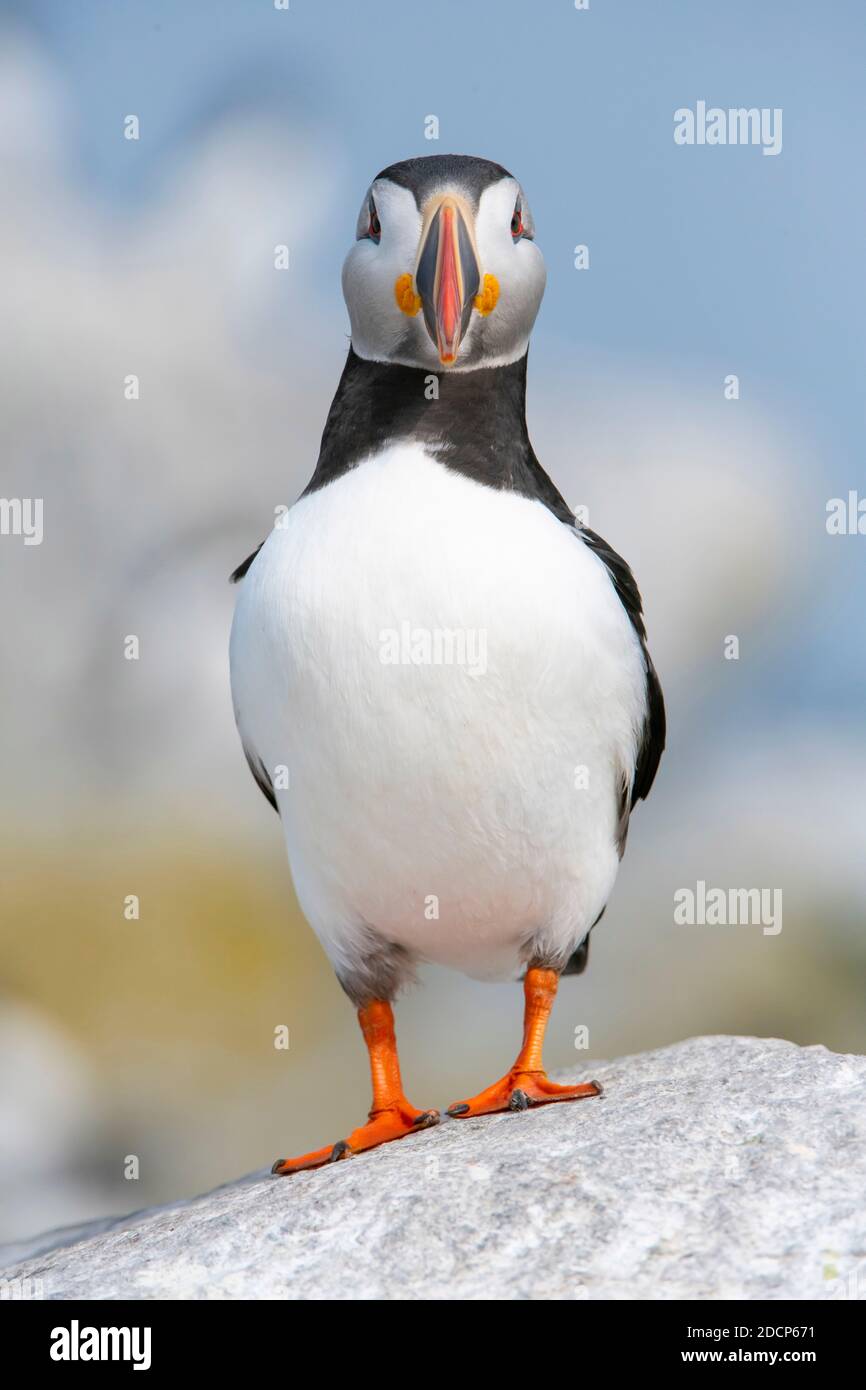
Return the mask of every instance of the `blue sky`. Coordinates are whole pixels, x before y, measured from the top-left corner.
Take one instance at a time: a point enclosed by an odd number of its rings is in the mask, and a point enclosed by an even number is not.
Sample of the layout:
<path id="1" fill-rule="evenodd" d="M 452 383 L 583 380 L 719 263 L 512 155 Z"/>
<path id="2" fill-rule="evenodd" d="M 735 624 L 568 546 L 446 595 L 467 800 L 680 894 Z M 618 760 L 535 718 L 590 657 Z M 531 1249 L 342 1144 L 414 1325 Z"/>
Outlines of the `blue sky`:
<path id="1" fill-rule="evenodd" d="M 145 198 L 198 127 L 235 106 L 262 106 L 279 122 L 311 127 L 332 143 L 342 195 L 332 241 L 321 244 L 323 262 L 339 257 L 367 177 L 396 157 L 448 148 L 491 155 L 513 168 L 529 192 L 552 274 L 546 317 L 571 342 L 579 315 L 579 336 L 601 351 L 654 355 L 678 364 L 729 359 L 767 390 L 814 402 L 829 444 L 840 445 L 840 487 L 846 479 L 847 430 L 861 423 L 862 335 L 852 332 L 866 189 L 860 174 L 866 124 L 860 87 L 866 46 L 866 17 L 860 5 L 736 0 L 723 6 L 593 2 L 586 13 L 565 0 L 537 6 L 505 0 L 422 5 L 293 1 L 289 13 L 275 11 L 268 0 L 148 0 L 58 6 L 45 0 L 7 7 L 37 30 L 73 95 L 80 123 L 70 152 L 81 177 L 104 198 L 126 203 Z M 745 148 L 686 149 L 672 143 L 673 110 L 701 99 L 723 106 L 782 107 L 785 147 L 777 159 Z M 118 113 L 139 112 L 147 134 L 133 164 L 118 137 Z M 569 250 L 577 240 L 591 245 L 594 273 L 577 286 Z M 423 141 L 422 118 L 432 111 L 441 119 L 440 142 Z"/>
<path id="2" fill-rule="evenodd" d="M 859 702 L 866 686 L 865 643 L 849 641 L 852 627 L 863 636 L 860 551 L 855 537 L 829 542 L 822 525 L 825 500 L 864 482 L 862 233 L 866 203 L 862 166 L 866 134 L 862 85 L 866 44 L 866 12 L 855 0 L 826 7 L 800 0 L 735 0 L 722 5 L 591 1 L 589 12 L 577 12 L 570 0 L 534 5 L 506 0 L 420 4 L 292 1 L 289 12 L 275 10 L 270 0 L 106 0 L 66 5 L 32 0 L 3 7 L 38 41 L 66 91 L 75 120 L 67 139 L 68 173 L 98 202 L 129 218 L 148 205 L 209 124 L 244 111 L 260 111 L 277 130 L 310 135 L 329 162 L 335 212 L 314 250 L 309 272 L 318 283 L 334 284 L 364 186 L 379 167 L 409 154 L 455 150 L 494 156 L 521 177 L 531 202 L 551 277 L 534 348 L 536 365 L 579 383 L 588 356 L 623 374 L 680 383 L 685 398 L 709 397 L 726 371 L 740 375 L 743 408 L 768 411 L 811 447 L 808 473 L 790 477 L 817 581 L 799 619 L 811 661 L 792 650 L 769 678 L 779 701 Z M 673 112 L 700 99 L 721 106 L 781 107 L 784 149 L 775 159 L 754 148 L 682 148 L 673 142 Z M 118 125 L 129 110 L 140 115 L 144 137 L 132 153 Z M 591 272 L 573 271 L 572 246 L 590 246 Z M 438 143 L 423 140 L 423 119 L 434 112 L 441 123 Z M 296 214 L 304 219 L 304 188 L 298 188 Z"/>

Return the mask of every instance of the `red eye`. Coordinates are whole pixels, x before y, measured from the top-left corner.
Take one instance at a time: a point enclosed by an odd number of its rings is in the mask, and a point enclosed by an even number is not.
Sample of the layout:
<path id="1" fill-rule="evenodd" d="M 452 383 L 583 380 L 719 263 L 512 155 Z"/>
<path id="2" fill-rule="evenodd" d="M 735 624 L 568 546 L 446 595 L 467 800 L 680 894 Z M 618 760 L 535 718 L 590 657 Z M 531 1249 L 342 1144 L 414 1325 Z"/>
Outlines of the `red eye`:
<path id="1" fill-rule="evenodd" d="M 520 202 L 518 201 L 515 207 L 511 222 L 511 232 L 512 236 L 515 240 L 520 238 L 524 232 L 524 227 Z"/>
<path id="2" fill-rule="evenodd" d="M 381 226 L 377 211 L 374 204 L 371 199 L 370 206 L 369 224 L 367 235 L 376 242 L 380 241 L 381 233 Z"/>

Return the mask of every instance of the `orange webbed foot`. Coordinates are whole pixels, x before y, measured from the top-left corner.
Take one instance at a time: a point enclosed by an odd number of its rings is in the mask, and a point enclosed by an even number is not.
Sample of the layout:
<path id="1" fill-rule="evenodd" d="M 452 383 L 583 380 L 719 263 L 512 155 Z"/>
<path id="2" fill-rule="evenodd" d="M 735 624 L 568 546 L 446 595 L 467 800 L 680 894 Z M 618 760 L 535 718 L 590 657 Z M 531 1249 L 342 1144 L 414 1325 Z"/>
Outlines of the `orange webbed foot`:
<path id="1" fill-rule="evenodd" d="M 448 1107 L 447 1114 L 453 1118 L 469 1118 L 479 1115 L 514 1110 L 521 1110 L 548 1103 L 594 1097 L 602 1094 L 601 1084 L 595 1081 L 573 1085 L 561 1085 L 550 1080 L 544 1071 L 528 1071 L 515 1067 L 501 1079 L 471 1099 L 455 1103 Z"/>
<path id="2" fill-rule="evenodd" d="M 507 1074 L 493 1085 L 472 1098 L 449 1106 L 447 1112 L 452 1118 L 470 1118 L 474 1116 L 511 1110 L 519 1110 L 553 1102 L 576 1100 L 602 1095 L 602 1087 L 595 1081 L 574 1085 L 560 1085 L 549 1080 L 543 1067 L 542 1047 L 545 1030 L 558 984 L 558 976 L 555 970 L 540 966 L 530 966 L 524 978 L 525 999 L 523 1044 L 516 1061 Z"/>
<path id="3" fill-rule="evenodd" d="M 292 1159 L 280 1159 L 272 1167 L 272 1173 L 279 1176 L 287 1176 L 300 1171 L 317 1168 L 403 1137 L 437 1124 L 440 1118 L 438 1110 L 419 1110 L 404 1101 L 370 1113 L 367 1123 L 352 1132 L 347 1139 L 339 1141 L 335 1144 Z"/>

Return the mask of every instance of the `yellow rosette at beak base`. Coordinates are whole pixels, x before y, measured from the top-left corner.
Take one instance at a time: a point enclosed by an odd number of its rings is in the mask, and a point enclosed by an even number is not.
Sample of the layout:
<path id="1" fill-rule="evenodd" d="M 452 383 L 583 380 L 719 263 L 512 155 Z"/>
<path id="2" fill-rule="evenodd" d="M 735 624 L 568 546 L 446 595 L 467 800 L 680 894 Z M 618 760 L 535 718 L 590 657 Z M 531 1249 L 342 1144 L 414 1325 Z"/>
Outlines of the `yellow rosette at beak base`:
<path id="1" fill-rule="evenodd" d="M 394 291 L 396 302 L 401 312 L 410 317 L 416 316 L 421 307 L 421 299 L 414 289 L 412 274 L 407 272 L 398 277 L 394 286 Z M 485 273 L 482 290 L 473 298 L 473 306 L 479 314 L 486 317 L 495 309 L 500 293 L 498 280 L 491 273 Z"/>
<path id="2" fill-rule="evenodd" d="M 397 278 L 394 287 L 395 298 L 400 311 L 410 317 L 416 316 L 421 307 L 421 299 L 414 289 L 412 273 L 404 273 Z"/>
<path id="3" fill-rule="evenodd" d="M 493 274 L 486 273 L 483 278 L 482 290 L 473 300 L 473 306 L 481 316 L 487 316 L 495 309 L 499 296 L 499 282 Z"/>

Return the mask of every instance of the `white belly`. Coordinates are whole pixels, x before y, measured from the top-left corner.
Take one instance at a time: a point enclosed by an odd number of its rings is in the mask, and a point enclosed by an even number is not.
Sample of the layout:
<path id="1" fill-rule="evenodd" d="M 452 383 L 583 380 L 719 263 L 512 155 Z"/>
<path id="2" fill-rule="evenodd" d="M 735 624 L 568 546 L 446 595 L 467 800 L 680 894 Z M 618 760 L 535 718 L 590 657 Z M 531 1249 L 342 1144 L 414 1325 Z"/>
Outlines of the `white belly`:
<path id="1" fill-rule="evenodd" d="M 368 927 L 412 952 L 485 979 L 515 976 L 528 941 L 576 947 L 602 909 L 615 879 L 619 777 L 631 775 L 644 711 L 645 675 L 641 648 L 602 563 L 540 503 L 476 484 L 426 456 L 419 445 L 398 444 L 297 503 L 270 536 L 244 581 L 231 634 L 232 687 L 240 733 L 273 778 L 293 875 L 302 909 L 337 967 L 351 959 Z"/>

